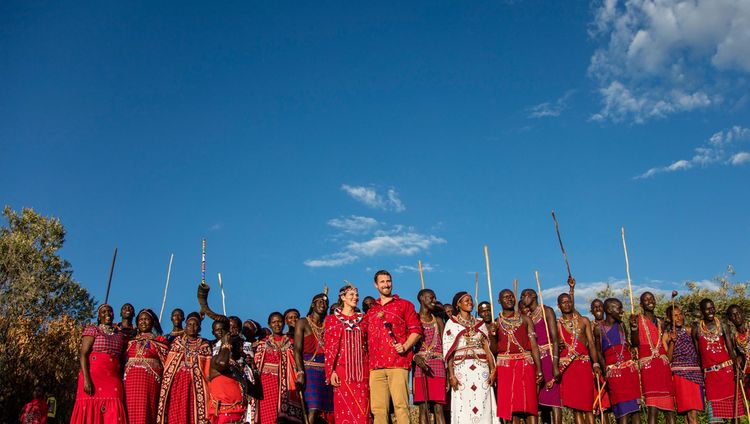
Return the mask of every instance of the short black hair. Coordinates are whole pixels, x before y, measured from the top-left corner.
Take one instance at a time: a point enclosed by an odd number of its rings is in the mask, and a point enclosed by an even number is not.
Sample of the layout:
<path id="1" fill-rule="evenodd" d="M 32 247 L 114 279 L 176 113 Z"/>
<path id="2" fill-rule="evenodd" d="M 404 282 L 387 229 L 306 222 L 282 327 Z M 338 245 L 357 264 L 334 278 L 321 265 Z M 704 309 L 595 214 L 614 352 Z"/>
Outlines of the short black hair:
<path id="1" fill-rule="evenodd" d="M 619 299 L 615 298 L 607 298 L 604 302 L 604 307 L 605 313 L 608 309 L 610 304 L 615 303 L 622 305 L 622 303 Z"/>
<path id="2" fill-rule="evenodd" d="M 417 300 L 420 301 L 421 301 L 422 296 L 423 296 L 428 293 L 433 293 L 431 294 L 435 295 L 434 291 L 432 289 L 426 288 L 420 290 L 417 295 Z"/>
<path id="3" fill-rule="evenodd" d="M 285 319 L 288 314 L 294 312 L 296 312 L 299 318 L 301 316 L 300 311 L 295 308 L 290 308 L 286 310 L 285 310 L 282 318 Z"/>
<path id="4" fill-rule="evenodd" d="M 276 311 L 273 312 L 268 315 L 268 323 L 269 325 L 272 318 L 272 317 L 277 316 L 280 318 L 281 318 L 282 322 L 284 321 L 284 317 L 280 312 Z"/>
<path id="5" fill-rule="evenodd" d="M 704 298 L 699 302 L 699 306 L 701 310 L 702 309 L 709 303 L 713 303 L 714 302 L 710 299 L 708 298 Z"/>
<path id="6" fill-rule="evenodd" d="M 242 327 L 242 320 L 237 316 L 229 316 L 228 318 L 230 323 L 233 321 L 238 324 L 239 327 Z"/>

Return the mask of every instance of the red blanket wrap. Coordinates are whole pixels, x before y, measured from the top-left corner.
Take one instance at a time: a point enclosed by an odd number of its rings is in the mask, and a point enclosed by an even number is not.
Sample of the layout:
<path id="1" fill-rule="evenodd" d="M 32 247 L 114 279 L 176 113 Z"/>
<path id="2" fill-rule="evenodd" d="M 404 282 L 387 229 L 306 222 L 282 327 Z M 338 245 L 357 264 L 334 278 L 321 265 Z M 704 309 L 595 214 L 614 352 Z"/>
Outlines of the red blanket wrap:
<path id="1" fill-rule="evenodd" d="M 589 351 L 584 342 L 579 340 L 580 334 L 574 335 L 569 332 L 565 325 L 558 324 L 558 333 L 564 343 L 563 350 L 560 355 L 560 367 L 564 369 L 561 384 L 561 397 L 563 406 L 580 411 L 591 411 L 595 396 L 594 377 L 589 356 Z"/>
<path id="2" fill-rule="evenodd" d="M 672 372 L 665 348 L 662 342 L 662 328 L 661 321 L 657 318 L 656 322 L 649 320 L 643 315 L 638 315 L 639 339 L 638 352 L 641 375 L 641 382 L 646 406 L 651 406 L 670 411 L 674 410 L 674 388 L 672 378 Z"/>

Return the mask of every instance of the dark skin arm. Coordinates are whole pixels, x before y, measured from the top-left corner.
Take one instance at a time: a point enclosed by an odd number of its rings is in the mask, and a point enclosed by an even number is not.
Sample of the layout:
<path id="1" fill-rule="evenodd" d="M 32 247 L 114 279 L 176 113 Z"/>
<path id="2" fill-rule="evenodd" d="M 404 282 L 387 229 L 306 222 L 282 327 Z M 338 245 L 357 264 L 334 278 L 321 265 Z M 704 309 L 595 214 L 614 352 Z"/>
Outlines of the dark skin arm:
<path id="1" fill-rule="evenodd" d="M 700 349 L 698 349 L 699 344 L 698 341 L 698 327 L 696 326 L 691 329 L 691 333 L 693 341 L 694 346 L 696 347 L 696 351 L 698 358 L 698 363 L 701 363 L 701 353 Z"/>
<path id="2" fill-rule="evenodd" d="M 535 337 L 529 337 L 531 347 L 532 357 L 535 365 L 536 371 L 536 377 L 537 384 L 543 384 L 543 379 L 539 350 Z M 527 327 L 528 334 L 534 334 L 534 326 L 532 320 L 528 317 L 524 315 L 523 320 Z"/>
<path id="3" fill-rule="evenodd" d="M 455 391 L 459 390 L 459 386 L 460 384 L 455 376 L 454 371 L 454 355 L 452 352 L 447 361 L 447 367 L 449 382 L 450 387 Z"/>
<path id="4" fill-rule="evenodd" d="M 231 343 L 230 336 L 228 333 L 222 337 L 221 341 L 222 345 L 218 354 L 214 355 L 211 360 L 211 366 L 209 374 L 209 380 L 212 380 L 216 377 L 226 372 L 229 368 L 231 353 Z"/>
<path id="5" fill-rule="evenodd" d="M 494 319 L 491 323 L 487 324 L 487 329 L 488 333 L 489 343 L 490 350 L 493 356 L 497 355 L 498 350 L 497 345 L 497 324 Z"/>
<path id="6" fill-rule="evenodd" d="M 90 370 L 89 355 L 93 350 L 94 337 L 88 336 L 84 336 L 82 339 L 81 345 L 80 364 L 82 373 L 84 380 L 84 384 L 83 391 L 91 397 L 94 393 L 94 386 L 90 374 Z"/>
<path id="7" fill-rule="evenodd" d="M 602 343 L 601 345 L 601 340 L 602 336 L 600 327 L 595 327 L 593 330 L 593 347 L 590 347 L 590 350 L 596 351 L 597 358 L 601 368 L 603 370 L 605 369 L 605 365 L 604 356 L 601 349 Z"/>
<path id="8" fill-rule="evenodd" d="M 296 383 L 304 392 L 305 382 L 303 353 L 304 343 L 304 337 L 310 334 L 311 330 L 306 319 L 299 319 L 295 327 L 294 342 L 294 354 L 297 367 L 296 371 L 303 371 L 297 373 Z"/>
<path id="9" fill-rule="evenodd" d="M 586 346 L 588 347 L 591 360 L 592 364 L 600 364 L 600 360 L 598 350 L 596 346 L 593 334 L 592 327 L 591 323 L 589 319 L 585 317 L 581 317 L 582 321 L 581 325 L 583 325 L 584 329 Z M 598 367 L 593 365 L 594 373 L 600 377 L 602 371 L 601 365 Z"/>
<path id="10" fill-rule="evenodd" d="M 637 348 L 639 345 L 639 338 L 638 323 L 639 315 L 635 314 L 629 317 L 630 335 L 630 344 L 631 348 Z"/>
<path id="11" fill-rule="evenodd" d="M 560 348 L 558 335 L 557 320 L 556 315 L 553 309 L 545 305 L 545 310 L 546 320 L 549 331 L 549 337 L 552 345 L 550 354 L 553 356 L 553 374 L 555 379 L 559 379 L 559 356 Z"/>

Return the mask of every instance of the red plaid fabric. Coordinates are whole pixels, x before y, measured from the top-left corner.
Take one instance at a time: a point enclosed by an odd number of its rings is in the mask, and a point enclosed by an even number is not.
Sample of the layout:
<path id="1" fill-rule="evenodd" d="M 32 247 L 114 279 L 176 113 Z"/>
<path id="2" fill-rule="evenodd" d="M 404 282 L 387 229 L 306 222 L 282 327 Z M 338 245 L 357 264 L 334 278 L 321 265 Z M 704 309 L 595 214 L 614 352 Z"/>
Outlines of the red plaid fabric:
<path id="1" fill-rule="evenodd" d="M 105 333 L 97 326 L 92 325 L 86 327 L 83 332 L 82 336 L 94 337 L 93 352 L 105 353 L 119 357 L 123 352 L 126 339 L 124 334 L 118 330 L 115 329 L 111 335 Z"/>
<path id="2" fill-rule="evenodd" d="M 278 375 L 267 373 L 263 373 L 261 376 L 261 384 L 263 388 L 263 399 L 259 401 L 259 410 L 258 408 L 259 423 L 276 423 L 278 412 L 279 386 Z"/>
<path id="3" fill-rule="evenodd" d="M 157 409 L 163 368 L 162 361 L 165 357 L 168 349 L 165 338 L 159 336 L 150 338 L 140 337 L 130 341 L 126 353 L 128 360 L 125 367 L 124 385 L 129 424 L 155 424 L 157 420 Z"/>
<path id="4" fill-rule="evenodd" d="M 366 315 L 370 365 L 371 370 L 378 369 L 393 368 L 410 369 L 413 353 L 409 351 L 402 355 L 398 354 L 393 346 L 394 338 L 400 343 L 404 343 L 411 333 L 422 335 L 422 326 L 412 303 L 395 295 L 391 301 L 382 306 L 380 298 L 375 302 Z M 392 327 L 392 332 L 387 328 Z"/>
<path id="5" fill-rule="evenodd" d="M 193 383 L 191 370 L 187 367 L 182 367 L 175 375 L 169 394 L 167 409 L 167 423 L 194 424 L 193 407 L 195 401 L 193 393 Z"/>

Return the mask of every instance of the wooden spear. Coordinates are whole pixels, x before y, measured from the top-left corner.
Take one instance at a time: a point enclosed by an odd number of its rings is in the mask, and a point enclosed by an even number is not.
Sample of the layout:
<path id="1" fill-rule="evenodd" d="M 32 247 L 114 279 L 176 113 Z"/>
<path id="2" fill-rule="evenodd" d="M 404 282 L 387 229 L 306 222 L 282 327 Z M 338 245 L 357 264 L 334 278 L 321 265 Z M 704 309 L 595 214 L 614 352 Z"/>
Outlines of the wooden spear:
<path id="1" fill-rule="evenodd" d="M 488 254 L 488 248 L 485 244 L 484 249 L 486 264 L 486 269 L 488 286 L 489 300 L 491 308 L 491 312 L 493 319 L 495 318 L 494 309 L 493 291 L 492 290 L 491 281 L 490 266 Z"/>
<path id="2" fill-rule="evenodd" d="M 223 286 L 221 275 L 222 274 L 218 273 L 218 280 L 219 282 L 222 299 L 223 312 L 226 317 L 227 315 L 225 303 L 225 295 L 224 291 Z"/>
<path id="3" fill-rule="evenodd" d="M 206 285 L 205 280 L 205 268 L 206 270 L 205 264 L 205 260 L 206 242 L 205 238 L 203 239 L 202 240 L 202 252 L 201 273 L 201 285 L 204 286 Z"/>
<path id="4" fill-rule="evenodd" d="M 518 299 L 517 292 L 517 279 L 514 278 L 513 285 L 513 291 L 514 297 L 516 301 L 516 307 L 517 311 L 520 311 L 521 310 L 520 303 Z"/>
<path id="5" fill-rule="evenodd" d="M 113 275 L 113 272 L 115 265 L 117 253 L 117 248 L 115 248 L 114 251 L 112 262 L 110 270 L 108 282 L 105 296 L 105 300 L 104 303 L 108 305 L 108 298 L 110 291 L 111 283 Z"/>
<path id="6" fill-rule="evenodd" d="M 424 291 L 425 285 L 423 271 L 421 260 L 419 260 L 418 262 L 419 274 L 420 272 L 421 286 Z"/>
<path id="7" fill-rule="evenodd" d="M 569 277 L 573 277 L 572 276 L 571 272 L 566 253 L 564 248 L 559 229 L 558 221 L 557 221 L 554 210 L 552 212 L 552 216 L 554 221 L 558 239 L 564 258 Z"/>
<path id="8" fill-rule="evenodd" d="M 628 255 L 627 247 L 625 238 L 625 234 L 624 227 L 621 227 L 621 233 L 624 251 L 626 265 L 626 269 L 628 284 L 629 293 L 631 310 L 631 314 L 635 314 L 634 306 L 633 293 L 630 273 Z"/>
<path id="9" fill-rule="evenodd" d="M 552 350 L 552 346 L 550 334 L 546 314 L 546 310 L 544 306 L 543 298 L 538 271 L 535 271 L 535 276 L 537 284 L 539 300 L 542 309 L 543 317 L 546 333 L 548 340 L 548 348 L 551 355 L 553 354 Z"/>
<path id="10" fill-rule="evenodd" d="M 671 313 L 672 329 L 672 333 L 676 338 L 676 333 L 675 312 L 675 299 L 678 294 L 677 290 L 673 290 L 671 294 L 671 307 L 672 305 Z"/>
<path id="11" fill-rule="evenodd" d="M 168 272 L 164 291 L 163 300 L 160 311 L 159 317 L 159 321 L 161 322 L 165 305 L 167 294 L 168 287 L 170 279 L 171 270 L 173 259 L 174 254 L 171 254 L 168 267 Z"/>

